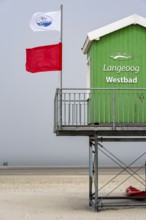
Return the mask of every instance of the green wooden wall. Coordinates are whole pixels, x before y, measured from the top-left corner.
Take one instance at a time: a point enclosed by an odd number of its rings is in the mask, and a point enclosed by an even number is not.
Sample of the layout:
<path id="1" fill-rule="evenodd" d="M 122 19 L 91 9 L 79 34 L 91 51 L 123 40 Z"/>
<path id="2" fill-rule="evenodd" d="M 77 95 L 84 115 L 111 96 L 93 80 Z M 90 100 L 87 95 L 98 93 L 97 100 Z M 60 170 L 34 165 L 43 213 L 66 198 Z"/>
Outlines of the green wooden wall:
<path id="1" fill-rule="evenodd" d="M 122 89 L 127 88 L 146 88 L 146 29 L 139 25 L 131 25 L 126 27 L 102 37 L 101 37 L 99 41 L 93 41 L 89 49 L 87 55 L 89 59 L 90 56 L 90 88 L 118 88 Z M 146 122 L 146 93 L 144 90 L 140 91 L 139 90 L 129 91 L 119 90 L 114 92 L 115 94 L 111 91 L 104 91 L 96 92 L 91 92 L 89 103 L 89 123 L 99 122 L 108 123 L 113 121 L 113 117 L 119 123 L 137 123 Z M 113 115 L 113 111 L 115 111 L 114 117 Z M 115 104 L 113 105 L 113 99 Z"/>

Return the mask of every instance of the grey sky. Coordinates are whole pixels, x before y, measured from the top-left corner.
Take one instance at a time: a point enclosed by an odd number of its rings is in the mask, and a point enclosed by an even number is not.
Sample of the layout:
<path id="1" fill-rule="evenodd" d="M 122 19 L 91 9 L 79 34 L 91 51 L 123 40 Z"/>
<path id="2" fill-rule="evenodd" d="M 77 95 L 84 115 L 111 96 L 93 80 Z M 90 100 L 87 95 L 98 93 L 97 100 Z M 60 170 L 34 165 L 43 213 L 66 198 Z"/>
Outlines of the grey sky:
<path id="1" fill-rule="evenodd" d="M 42 165 L 46 166 L 71 165 L 75 166 L 88 164 L 88 138 L 84 137 L 57 137 L 53 132 L 53 122 L 54 108 L 53 103 L 56 87 L 58 87 L 58 72 L 49 72 L 33 74 L 26 72 L 25 67 L 25 49 L 38 46 L 57 43 L 60 39 L 59 33 L 55 32 L 33 32 L 29 27 L 29 22 L 33 14 L 37 12 L 55 11 L 60 9 L 62 3 L 64 7 L 63 20 L 63 87 L 86 87 L 86 56 L 82 54 L 81 48 L 88 32 L 132 14 L 138 14 L 146 18 L 146 1 L 142 0 L 94 0 L 86 1 L 76 0 L 72 1 L 64 0 L 27 0 L 23 1 L 17 0 L 0 0 L 1 33 L 0 50 L 1 69 L 0 92 L 0 100 L 1 104 L 0 113 L 0 129 L 1 133 L 0 144 L 0 166 L 3 162 L 8 160 L 10 165 L 34 165 L 38 166 Z M 136 143 L 124 144 L 112 145 L 114 150 L 120 152 L 125 160 L 130 160 L 131 155 L 127 154 L 127 145 L 134 151 L 133 159 L 140 153 Z M 143 152 L 144 144 L 141 144 L 140 151 Z M 105 145 L 111 147 L 111 143 Z"/>

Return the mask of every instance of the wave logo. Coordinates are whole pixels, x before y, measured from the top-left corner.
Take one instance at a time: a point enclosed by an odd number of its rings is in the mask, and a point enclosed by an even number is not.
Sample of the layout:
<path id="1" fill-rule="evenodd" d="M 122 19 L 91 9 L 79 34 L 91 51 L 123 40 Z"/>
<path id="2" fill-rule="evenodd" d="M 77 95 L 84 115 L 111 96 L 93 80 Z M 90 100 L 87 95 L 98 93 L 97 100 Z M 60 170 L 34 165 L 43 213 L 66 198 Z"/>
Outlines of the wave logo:
<path id="1" fill-rule="evenodd" d="M 51 17 L 46 15 L 44 15 L 39 17 L 36 19 L 36 21 L 37 25 L 41 27 L 47 27 L 51 25 L 52 23 L 53 22 Z"/>
<path id="2" fill-rule="evenodd" d="M 110 57 L 115 60 L 128 60 L 132 58 L 133 57 L 125 52 L 119 52 L 117 53 L 110 56 Z"/>

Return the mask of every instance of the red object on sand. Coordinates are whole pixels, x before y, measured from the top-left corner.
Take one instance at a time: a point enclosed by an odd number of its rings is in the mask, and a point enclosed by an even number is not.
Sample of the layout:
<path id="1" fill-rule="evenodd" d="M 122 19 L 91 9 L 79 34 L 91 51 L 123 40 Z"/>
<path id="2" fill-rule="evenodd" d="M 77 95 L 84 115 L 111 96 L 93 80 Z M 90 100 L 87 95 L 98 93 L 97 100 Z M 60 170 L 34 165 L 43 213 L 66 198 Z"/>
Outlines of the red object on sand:
<path id="1" fill-rule="evenodd" d="M 146 195 L 146 191 L 141 191 L 134 187 L 130 186 L 126 189 L 126 194 L 127 196 L 136 197 L 145 197 Z"/>

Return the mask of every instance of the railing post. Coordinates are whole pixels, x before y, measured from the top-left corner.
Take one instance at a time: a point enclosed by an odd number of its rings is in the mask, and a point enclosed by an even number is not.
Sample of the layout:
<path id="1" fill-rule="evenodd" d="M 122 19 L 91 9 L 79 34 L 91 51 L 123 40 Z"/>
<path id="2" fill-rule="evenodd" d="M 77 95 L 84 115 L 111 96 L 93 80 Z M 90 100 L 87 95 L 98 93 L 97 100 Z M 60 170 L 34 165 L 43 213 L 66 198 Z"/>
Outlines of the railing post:
<path id="1" fill-rule="evenodd" d="M 54 131 L 56 131 L 57 121 L 57 109 L 56 111 L 57 107 L 57 89 L 56 92 L 54 100 Z"/>
<path id="2" fill-rule="evenodd" d="M 61 130 L 62 124 L 62 89 L 59 88 L 58 90 L 59 96 L 59 111 L 60 109 L 59 114 L 59 127 Z"/>
<path id="3" fill-rule="evenodd" d="M 114 131 L 116 127 L 115 123 L 116 119 L 116 96 L 114 88 L 113 89 L 112 97 L 113 101 L 113 129 Z"/>

